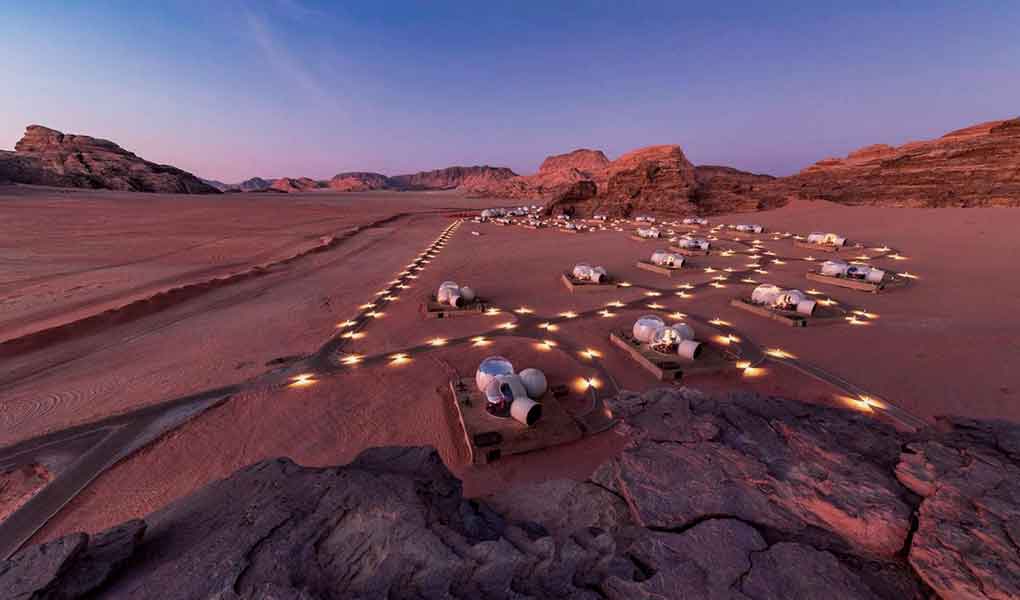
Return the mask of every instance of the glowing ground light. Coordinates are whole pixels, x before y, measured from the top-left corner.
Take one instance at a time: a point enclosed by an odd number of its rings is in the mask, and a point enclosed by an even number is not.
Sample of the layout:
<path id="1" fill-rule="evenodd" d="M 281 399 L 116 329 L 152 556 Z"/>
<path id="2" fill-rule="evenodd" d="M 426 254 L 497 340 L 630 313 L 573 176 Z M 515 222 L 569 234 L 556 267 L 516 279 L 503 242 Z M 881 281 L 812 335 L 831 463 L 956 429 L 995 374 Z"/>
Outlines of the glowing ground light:
<path id="1" fill-rule="evenodd" d="M 534 311 L 528 307 L 522 306 L 514 310 L 515 313 L 522 314 L 532 314 Z"/>
<path id="2" fill-rule="evenodd" d="M 760 269 L 756 269 L 755 272 L 761 274 L 767 274 L 770 273 L 766 270 Z"/>
<path id="3" fill-rule="evenodd" d="M 494 308 L 489 308 L 484 312 L 485 316 L 496 316 L 500 314 L 500 310 L 497 308 L 492 307 Z"/>
<path id="4" fill-rule="evenodd" d="M 352 354 L 344 357 L 340 362 L 345 365 L 354 365 L 360 363 L 363 359 L 361 355 Z"/>
<path id="5" fill-rule="evenodd" d="M 540 323 L 539 328 L 544 329 L 548 331 L 553 332 L 558 330 L 558 326 L 549 322 L 545 322 L 541 324 Z"/>
<path id="6" fill-rule="evenodd" d="M 783 265 L 787 264 L 783 261 L 779 259 L 773 259 L 772 262 L 774 264 L 779 265 Z"/>
<path id="7" fill-rule="evenodd" d="M 615 316 L 615 313 L 612 312 L 606 309 L 599 311 L 600 315 L 605 318 L 609 318 Z"/>
<path id="8" fill-rule="evenodd" d="M 379 311 L 373 311 L 366 313 L 366 316 L 373 318 L 379 318 L 383 317 L 386 313 Z"/>
<path id="9" fill-rule="evenodd" d="M 881 252 L 883 253 L 891 251 L 891 248 L 890 248 L 886 246 L 881 246 L 883 247 L 874 248 L 870 249 L 877 252 Z"/>
<path id="10" fill-rule="evenodd" d="M 722 281 L 727 281 L 728 277 L 724 275 L 717 275 L 712 278 L 713 280 Z"/>
<path id="11" fill-rule="evenodd" d="M 470 339 L 474 346 L 484 346 L 490 344 L 492 342 L 483 336 L 477 336 Z"/>
<path id="12" fill-rule="evenodd" d="M 444 338 L 438 337 L 432 339 L 427 342 L 430 346 L 438 347 L 446 345 L 449 341 Z"/>
<path id="13" fill-rule="evenodd" d="M 879 315 L 875 313 L 873 313 L 863 310 L 855 310 L 851 312 L 855 315 L 869 319 L 877 319 Z"/>
<path id="14" fill-rule="evenodd" d="M 603 356 L 599 351 L 589 348 L 579 352 L 581 356 L 589 360 Z"/>
<path id="15" fill-rule="evenodd" d="M 575 382 L 575 386 L 578 390 L 582 392 L 586 392 L 590 388 L 597 389 L 601 386 L 601 382 L 597 379 L 593 377 L 588 378 L 580 377 Z"/>
<path id="16" fill-rule="evenodd" d="M 517 327 L 516 323 L 510 322 L 506 322 L 499 325 L 498 324 L 498 328 L 506 330 L 511 330 Z"/>
<path id="17" fill-rule="evenodd" d="M 660 310 L 664 308 L 665 308 L 665 306 L 661 304 L 657 303 L 650 303 L 646 305 L 646 307 L 655 310 Z"/>
<path id="18" fill-rule="evenodd" d="M 342 337 L 349 339 L 355 340 L 363 338 L 366 334 L 362 332 L 347 332 L 342 335 Z"/>
<path id="19" fill-rule="evenodd" d="M 765 350 L 765 354 L 772 357 L 776 358 L 785 359 L 791 359 L 796 358 L 793 354 L 778 348 L 772 348 Z"/>
<path id="20" fill-rule="evenodd" d="M 370 309 L 375 307 L 375 304 L 371 303 L 367 303 L 359 306 L 360 309 Z"/>
<path id="21" fill-rule="evenodd" d="M 898 261 L 901 260 L 908 260 L 908 257 L 903 256 L 897 253 L 896 254 L 892 254 L 888 255 L 888 257 Z"/>
<path id="22" fill-rule="evenodd" d="M 827 298 L 819 300 L 816 302 L 824 306 L 831 306 L 836 305 L 839 303 L 838 302 L 830 298 Z"/>
<path id="23" fill-rule="evenodd" d="M 578 315 L 576 312 L 572 311 L 563 311 L 565 312 L 558 313 L 558 316 L 568 319 L 576 318 Z"/>
<path id="24" fill-rule="evenodd" d="M 714 281 L 709 285 L 712 287 L 718 289 L 726 288 L 727 287 L 723 284 Z"/>
<path id="25" fill-rule="evenodd" d="M 814 257 L 810 256 L 803 258 L 804 261 L 812 262 L 816 260 Z"/>
<path id="26" fill-rule="evenodd" d="M 751 367 L 751 362 L 749 361 L 737 361 L 735 364 L 736 367 L 741 370 L 746 370 L 746 369 Z"/>
<path id="27" fill-rule="evenodd" d="M 313 375 L 309 373 L 304 373 L 292 377 L 288 387 L 304 387 L 312 385 L 316 382 Z"/>
<path id="28" fill-rule="evenodd" d="M 621 301 L 617 300 L 616 301 L 612 301 L 606 304 L 607 307 L 622 308 L 625 306 Z"/>
<path id="29" fill-rule="evenodd" d="M 729 322 L 722 320 L 718 318 L 715 318 L 711 320 L 710 319 L 709 323 L 716 326 L 728 326 L 732 325 Z"/>
<path id="30" fill-rule="evenodd" d="M 622 281 L 618 283 L 619 288 L 620 287 L 631 287 L 632 285 L 631 283 L 624 281 Z"/>
<path id="31" fill-rule="evenodd" d="M 898 274 L 898 276 L 904 278 L 909 279 L 913 279 L 915 280 L 920 278 L 916 275 L 912 274 L 908 272 L 903 272 Z"/>
<path id="32" fill-rule="evenodd" d="M 759 281 L 749 278 L 740 279 L 742 283 L 751 284 L 757 284 L 758 282 Z"/>
<path id="33" fill-rule="evenodd" d="M 731 267 L 727 267 L 722 270 L 728 273 L 734 273 L 735 271 L 736 270 Z"/>
<path id="34" fill-rule="evenodd" d="M 855 315 L 846 317 L 847 322 L 853 325 L 867 325 L 868 322 L 857 318 Z"/>
<path id="35" fill-rule="evenodd" d="M 673 319 L 678 320 L 686 318 L 687 316 L 686 314 L 679 312 L 674 312 L 668 315 L 668 316 Z"/>
<path id="36" fill-rule="evenodd" d="M 389 358 L 391 362 L 390 364 L 394 366 L 404 364 L 411 360 L 410 356 L 406 353 L 397 353 L 390 356 Z"/>
<path id="37" fill-rule="evenodd" d="M 758 377 L 764 375 L 766 371 L 764 368 L 756 367 L 749 367 L 743 369 L 743 376 L 748 377 Z"/>
<path id="38" fill-rule="evenodd" d="M 717 270 L 712 267 L 705 267 L 704 270 L 705 273 L 715 273 L 716 271 Z"/>
<path id="39" fill-rule="evenodd" d="M 657 297 L 662 295 L 661 292 L 655 291 L 647 291 L 646 290 L 645 295 L 649 297 Z"/>
<path id="40" fill-rule="evenodd" d="M 346 328 L 351 327 L 357 324 L 357 322 L 352 320 L 348 320 L 337 324 L 337 328 Z"/>
<path id="41" fill-rule="evenodd" d="M 824 292 L 822 292 L 816 289 L 812 288 L 807 290 L 806 293 L 810 295 L 820 295 Z"/>
<path id="42" fill-rule="evenodd" d="M 675 296 L 685 299 L 689 299 L 693 297 L 693 296 L 694 295 L 684 291 L 677 291 L 679 292 L 675 292 Z"/>
<path id="43" fill-rule="evenodd" d="M 396 287 L 400 289 L 408 289 L 411 287 L 405 284 L 400 284 L 396 286 Z"/>

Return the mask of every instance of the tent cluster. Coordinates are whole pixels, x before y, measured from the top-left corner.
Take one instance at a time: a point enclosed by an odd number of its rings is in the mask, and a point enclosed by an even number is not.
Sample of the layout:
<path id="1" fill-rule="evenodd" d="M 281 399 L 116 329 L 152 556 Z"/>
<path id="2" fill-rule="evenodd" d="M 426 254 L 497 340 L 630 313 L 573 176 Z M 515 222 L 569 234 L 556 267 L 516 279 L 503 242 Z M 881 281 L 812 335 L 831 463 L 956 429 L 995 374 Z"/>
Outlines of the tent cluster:
<path id="1" fill-rule="evenodd" d="M 673 268 L 678 268 L 682 266 L 684 261 L 683 257 L 677 254 L 668 252 L 663 250 L 657 250 L 651 254 L 650 262 L 655 265 Z"/>
<path id="2" fill-rule="evenodd" d="M 821 274 L 826 276 L 861 280 L 877 284 L 882 282 L 885 276 L 885 271 L 865 265 L 855 265 L 839 260 L 830 260 L 823 263 L 821 267 Z"/>
<path id="3" fill-rule="evenodd" d="M 710 247 L 710 243 L 707 239 L 688 236 L 680 237 L 674 242 L 676 247 L 688 250 L 692 250 L 707 251 Z"/>
<path id="4" fill-rule="evenodd" d="M 633 326 L 632 331 L 633 337 L 639 342 L 648 346 L 659 353 L 676 354 L 687 359 L 695 359 L 700 355 L 702 347 L 700 342 L 695 341 L 694 330 L 688 325 L 682 322 L 668 327 L 663 320 L 655 315 L 647 315 L 638 319 Z"/>
<path id="5" fill-rule="evenodd" d="M 465 286 L 459 286 L 456 282 L 450 281 L 445 281 L 439 287 L 436 297 L 437 302 L 441 304 L 448 304 L 453 307 L 460 308 L 472 302 L 476 299 L 476 294 L 472 288 Z"/>
<path id="6" fill-rule="evenodd" d="M 685 225 L 696 225 L 703 226 L 708 225 L 708 219 L 701 217 L 685 217 L 682 222 Z"/>
<path id="7" fill-rule="evenodd" d="M 846 238 L 834 233 L 829 233 L 813 232 L 808 235 L 807 240 L 810 243 L 821 245 L 829 245 L 839 247 L 843 247 L 846 243 Z"/>
<path id="8" fill-rule="evenodd" d="M 511 362 L 502 356 L 491 356 L 481 362 L 476 372 L 476 386 L 485 395 L 487 412 L 495 416 L 505 418 L 511 417 L 525 425 L 532 426 L 541 418 L 542 409 L 541 404 L 536 401 L 546 393 L 548 386 L 546 376 L 542 371 L 534 368 L 527 368 L 516 374 Z"/>
<path id="9" fill-rule="evenodd" d="M 752 303 L 776 309 L 796 311 L 797 313 L 809 316 L 813 314 L 816 306 L 816 301 L 810 298 L 802 291 L 795 289 L 782 289 L 775 285 L 769 284 L 763 284 L 758 286 L 753 290 L 751 298 Z"/>
<path id="10" fill-rule="evenodd" d="M 637 229 L 636 233 L 639 237 L 647 239 L 656 239 L 660 238 L 660 232 L 658 228 L 652 227 L 643 228 L 645 227 Z"/>
<path id="11" fill-rule="evenodd" d="M 587 263 L 578 263 L 573 267 L 572 274 L 575 279 L 583 281 L 589 281 L 593 283 L 606 283 L 608 280 L 608 275 L 606 269 L 600 266 L 593 266 Z"/>
<path id="12" fill-rule="evenodd" d="M 740 232 L 747 233 L 753 233 L 758 234 L 764 232 L 764 227 L 758 224 L 739 224 L 733 226 L 733 229 Z"/>

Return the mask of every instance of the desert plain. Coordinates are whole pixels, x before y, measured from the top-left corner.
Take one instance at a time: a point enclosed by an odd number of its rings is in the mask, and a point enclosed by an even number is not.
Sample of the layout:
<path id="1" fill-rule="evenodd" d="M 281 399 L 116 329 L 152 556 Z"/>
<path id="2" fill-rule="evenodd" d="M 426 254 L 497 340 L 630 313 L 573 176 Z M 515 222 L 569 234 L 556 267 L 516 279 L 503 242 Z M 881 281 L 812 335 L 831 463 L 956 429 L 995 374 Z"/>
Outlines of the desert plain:
<path id="1" fill-rule="evenodd" d="M 583 477 L 620 449 L 620 437 L 602 432 L 571 443 L 473 468 L 448 388 L 451 377 L 470 377 L 483 357 L 501 353 L 518 367 L 539 366 L 553 383 L 569 386 L 563 406 L 579 415 L 592 408 L 593 397 L 663 385 L 608 341 L 608 334 L 649 313 L 689 322 L 707 342 L 731 335 L 764 359 L 757 369 L 684 377 L 683 384 L 718 394 L 744 390 L 855 410 L 902 428 L 944 415 L 1020 420 L 1020 322 L 1014 317 L 1020 288 L 1014 265 L 1020 250 L 1020 212 L 1003 208 L 918 208 L 852 207 L 800 199 L 768 212 L 713 216 L 703 232 L 734 253 L 693 257 L 672 279 L 635 268 L 666 240 L 632 240 L 633 219 L 578 234 L 470 221 L 482 207 L 516 205 L 449 192 L 303 192 L 284 194 L 166 195 L 12 186 L 0 189 L 0 446 L 17 449 L 37 438 L 68 445 L 61 432 L 219 389 L 225 400 L 176 425 L 105 469 L 31 538 L 35 543 L 75 531 L 95 532 L 150 512 L 246 465 L 280 455 L 312 467 L 347 463 L 369 446 L 432 445 L 465 485 L 466 496 L 482 497 L 524 482 Z M 821 327 L 792 328 L 736 309 L 728 303 L 754 287 L 729 273 L 748 270 L 756 281 L 809 290 L 868 316 Z M 837 230 L 862 249 L 843 249 L 840 258 L 872 254 L 874 266 L 912 276 L 905 285 L 872 294 L 810 282 L 803 275 L 827 255 L 795 246 L 792 234 Z M 423 319 L 421 304 L 446 279 L 471 286 L 498 311 L 453 319 Z M 45 484 L 47 467 L 57 472 L 73 458 L 34 450 L 44 464 L 10 473 L 3 502 L 8 513 Z M 570 293 L 559 280 L 563 271 L 582 261 L 604 266 L 621 286 L 593 293 Z M 767 229 L 757 237 L 711 226 L 756 222 Z M 758 259 L 749 258 L 749 243 L 760 238 Z"/>

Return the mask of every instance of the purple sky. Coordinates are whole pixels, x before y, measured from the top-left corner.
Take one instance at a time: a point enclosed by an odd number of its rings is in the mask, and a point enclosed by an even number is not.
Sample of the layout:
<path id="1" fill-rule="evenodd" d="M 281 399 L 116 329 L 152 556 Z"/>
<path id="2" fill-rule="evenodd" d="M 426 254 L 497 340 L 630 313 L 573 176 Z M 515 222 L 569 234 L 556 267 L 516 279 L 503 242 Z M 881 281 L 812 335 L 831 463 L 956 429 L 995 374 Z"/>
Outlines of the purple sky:
<path id="1" fill-rule="evenodd" d="M 365 170 L 394 174 L 461 164 L 493 164 L 533 173 L 544 156 L 580 147 L 602 148 L 611 158 L 638 146 L 679 143 L 692 161 L 782 175 L 864 145 L 928 138 L 980 121 L 1013 117 L 1020 113 L 1020 2 L 859 2 L 828 8 L 805 2 L 718 3 L 669 1 L 601 2 L 315 2 L 308 0 L 135 2 L 94 0 L 77 2 L 9 2 L 0 7 L 0 148 L 12 148 L 29 122 L 110 139 L 143 157 L 231 183 L 255 175 L 328 177 L 340 171 Z"/>

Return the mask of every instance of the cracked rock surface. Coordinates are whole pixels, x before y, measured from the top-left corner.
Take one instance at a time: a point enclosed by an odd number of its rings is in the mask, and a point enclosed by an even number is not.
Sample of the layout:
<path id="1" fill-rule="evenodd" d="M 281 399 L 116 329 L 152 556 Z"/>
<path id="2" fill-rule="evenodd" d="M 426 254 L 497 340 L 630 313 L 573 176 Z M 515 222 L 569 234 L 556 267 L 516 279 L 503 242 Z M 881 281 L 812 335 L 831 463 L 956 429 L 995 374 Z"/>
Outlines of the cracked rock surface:
<path id="1" fill-rule="evenodd" d="M 464 499 L 460 483 L 429 448 L 378 448 L 367 451 L 347 467 L 304 469 L 284 458 L 257 463 L 149 515 L 92 537 L 77 534 L 25 549 L 0 566 L 0 589 L 13 598 L 641 598 L 1014 598 L 1020 596 L 1020 511 L 1020 426 L 951 418 L 919 433 L 904 434 L 854 413 L 749 395 L 717 399 L 683 388 L 617 396 L 611 407 L 624 421 L 615 433 L 628 437 L 625 449 L 583 482 L 559 480 L 524 486 L 481 501 Z"/>

